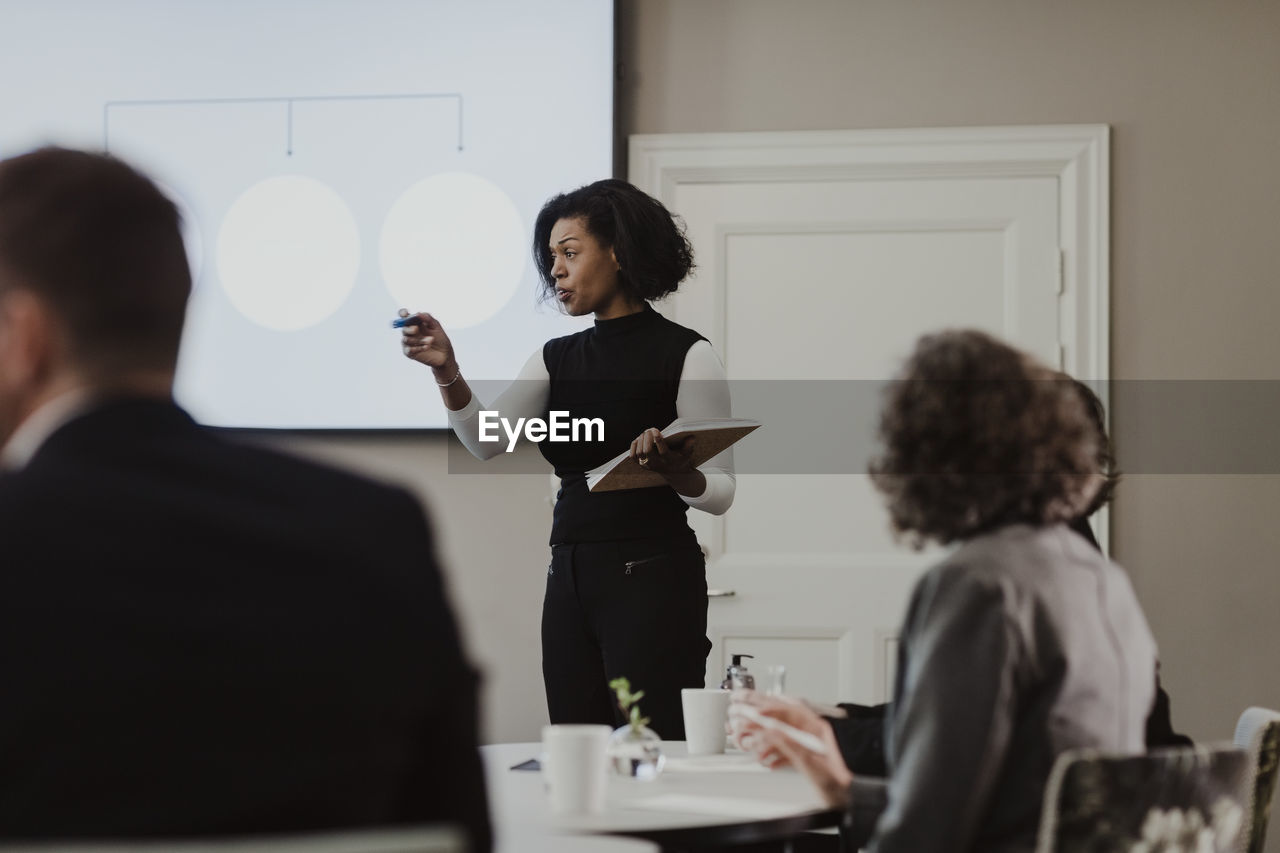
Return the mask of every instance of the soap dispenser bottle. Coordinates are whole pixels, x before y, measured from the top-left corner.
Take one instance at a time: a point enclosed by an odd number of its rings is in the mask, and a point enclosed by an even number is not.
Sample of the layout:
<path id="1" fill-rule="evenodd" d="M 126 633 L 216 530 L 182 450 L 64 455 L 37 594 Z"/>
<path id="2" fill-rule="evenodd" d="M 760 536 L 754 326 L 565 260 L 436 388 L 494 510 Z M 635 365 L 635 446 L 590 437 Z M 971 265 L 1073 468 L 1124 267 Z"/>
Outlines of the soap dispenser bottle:
<path id="1" fill-rule="evenodd" d="M 744 657 L 754 659 L 754 656 L 747 654 L 733 654 L 731 666 L 727 667 L 725 680 L 720 685 L 721 689 L 755 689 L 754 677 L 741 662 Z"/>

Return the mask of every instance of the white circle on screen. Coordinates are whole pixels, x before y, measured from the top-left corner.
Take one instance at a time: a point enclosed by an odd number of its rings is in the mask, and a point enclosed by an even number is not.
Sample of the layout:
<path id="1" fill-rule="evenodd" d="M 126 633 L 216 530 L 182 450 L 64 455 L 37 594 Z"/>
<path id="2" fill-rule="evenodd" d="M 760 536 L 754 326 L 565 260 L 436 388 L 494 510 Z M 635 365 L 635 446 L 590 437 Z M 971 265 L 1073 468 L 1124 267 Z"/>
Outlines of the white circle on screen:
<path id="1" fill-rule="evenodd" d="M 360 240 L 356 221 L 341 197 L 330 186 L 310 177 L 293 175 L 268 178 L 249 188 L 231 205 L 219 230 L 216 253 L 219 280 L 232 304 L 242 315 L 260 326 L 279 331 L 294 331 L 312 326 L 332 316 L 346 300 L 356 283 L 360 258 Z"/>
<path id="2" fill-rule="evenodd" d="M 380 260 L 384 283 L 398 307 L 433 313 L 448 328 L 472 327 L 492 317 L 511 300 L 523 275 L 525 260 L 524 224 L 514 203 L 504 191 L 490 181 L 470 173 L 450 172 L 433 175 L 411 186 L 392 205 L 381 231 Z"/>

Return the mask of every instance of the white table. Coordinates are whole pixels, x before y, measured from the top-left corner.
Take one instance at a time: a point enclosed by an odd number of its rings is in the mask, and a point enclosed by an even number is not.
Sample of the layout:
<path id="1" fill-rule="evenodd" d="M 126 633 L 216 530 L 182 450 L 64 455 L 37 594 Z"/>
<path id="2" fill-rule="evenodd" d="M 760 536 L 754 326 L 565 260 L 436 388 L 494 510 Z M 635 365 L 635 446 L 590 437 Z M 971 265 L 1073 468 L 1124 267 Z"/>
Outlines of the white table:
<path id="1" fill-rule="evenodd" d="M 510 767 L 540 754 L 538 743 L 499 744 L 481 747 L 498 851 L 585 853 L 625 853 L 656 850 L 661 846 L 684 847 L 762 841 L 786 837 L 808 829 L 834 825 L 839 814 L 828 809 L 813 786 L 801 774 L 788 770 L 771 771 L 759 766 L 751 756 L 737 752 L 719 756 L 688 757 L 684 742 L 663 742 L 663 750 L 668 759 L 666 771 L 656 780 L 645 782 L 610 776 L 604 813 L 585 817 L 556 817 L 551 814 L 540 771 L 513 771 Z"/>

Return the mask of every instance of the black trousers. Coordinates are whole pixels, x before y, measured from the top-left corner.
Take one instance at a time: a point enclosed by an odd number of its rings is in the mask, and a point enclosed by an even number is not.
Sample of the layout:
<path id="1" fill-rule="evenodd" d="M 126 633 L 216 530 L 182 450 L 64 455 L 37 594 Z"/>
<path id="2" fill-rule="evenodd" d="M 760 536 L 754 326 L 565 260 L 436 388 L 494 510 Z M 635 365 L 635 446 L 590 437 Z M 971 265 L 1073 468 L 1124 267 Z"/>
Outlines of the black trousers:
<path id="1" fill-rule="evenodd" d="M 645 691 L 639 705 L 651 728 L 666 740 L 683 740 L 684 732 L 680 689 L 704 686 L 706 658 L 712 645 L 706 636 L 707 596 L 704 556 L 692 535 L 675 538 L 553 545 L 542 616 L 543 673 L 551 723 L 601 723 L 620 727 L 625 721 L 607 682 L 620 676 L 629 679 L 633 691 Z"/>

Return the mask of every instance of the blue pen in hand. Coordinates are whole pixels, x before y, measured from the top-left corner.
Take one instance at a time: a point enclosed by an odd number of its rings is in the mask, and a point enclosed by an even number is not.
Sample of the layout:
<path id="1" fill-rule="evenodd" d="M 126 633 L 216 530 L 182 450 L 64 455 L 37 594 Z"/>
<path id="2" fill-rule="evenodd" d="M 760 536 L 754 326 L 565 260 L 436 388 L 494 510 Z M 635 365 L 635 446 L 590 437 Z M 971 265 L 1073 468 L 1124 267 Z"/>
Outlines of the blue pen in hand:
<path id="1" fill-rule="evenodd" d="M 421 325 L 423 323 L 417 315 L 412 315 L 405 317 L 399 317 L 393 320 L 391 324 L 392 328 L 403 328 L 409 326 Z"/>

